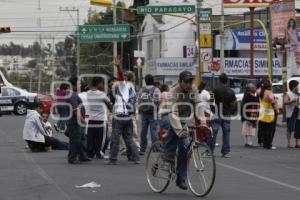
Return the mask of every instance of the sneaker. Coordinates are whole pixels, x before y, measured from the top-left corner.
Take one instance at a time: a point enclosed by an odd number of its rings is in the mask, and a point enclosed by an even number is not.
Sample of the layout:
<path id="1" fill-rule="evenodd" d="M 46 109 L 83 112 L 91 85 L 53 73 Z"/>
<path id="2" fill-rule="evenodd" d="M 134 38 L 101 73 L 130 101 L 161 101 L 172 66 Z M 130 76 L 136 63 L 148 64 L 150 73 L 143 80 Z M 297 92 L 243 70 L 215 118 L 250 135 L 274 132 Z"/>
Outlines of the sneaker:
<path id="1" fill-rule="evenodd" d="M 109 165 L 117 165 L 117 161 L 111 160 L 106 164 Z"/>
<path id="2" fill-rule="evenodd" d="M 105 155 L 104 158 L 105 160 L 109 160 L 109 156 L 107 155 Z"/>
<path id="3" fill-rule="evenodd" d="M 136 160 L 138 161 L 134 161 L 132 162 L 136 165 L 139 165 L 140 163 L 140 161 Z"/>
<path id="4" fill-rule="evenodd" d="M 77 165 L 75 164 L 80 164 L 82 163 L 78 160 L 69 160 L 68 163 L 70 164 Z"/>
<path id="5" fill-rule="evenodd" d="M 223 158 L 231 158 L 231 156 L 228 152 L 227 154 L 223 154 L 222 157 Z"/>
<path id="6" fill-rule="evenodd" d="M 220 146 L 217 142 L 215 145 L 215 147 L 219 147 Z"/>
<path id="7" fill-rule="evenodd" d="M 81 161 L 79 162 L 91 162 L 93 160 L 87 157 L 79 160 Z"/>
<path id="8" fill-rule="evenodd" d="M 57 124 L 55 124 L 53 125 L 56 132 L 60 132 L 59 128 L 58 128 Z"/>
<path id="9" fill-rule="evenodd" d="M 176 186 L 183 190 L 187 190 L 188 189 L 187 185 L 185 181 L 182 181 L 177 178 L 176 182 Z"/>
<path id="10" fill-rule="evenodd" d="M 276 150 L 278 148 L 274 146 L 271 147 L 272 150 Z"/>

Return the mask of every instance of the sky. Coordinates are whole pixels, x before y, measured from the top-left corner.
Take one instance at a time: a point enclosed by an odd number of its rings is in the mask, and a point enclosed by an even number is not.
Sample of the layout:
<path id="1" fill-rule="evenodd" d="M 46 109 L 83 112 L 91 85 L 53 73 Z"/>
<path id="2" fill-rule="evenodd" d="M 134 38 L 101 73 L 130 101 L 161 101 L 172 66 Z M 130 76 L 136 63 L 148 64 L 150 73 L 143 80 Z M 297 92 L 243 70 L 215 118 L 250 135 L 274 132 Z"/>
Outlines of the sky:
<path id="1" fill-rule="evenodd" d="M 56 41 L 63 40 L 65 37 L 76 29 L 77 17 L 76 12 L 64 12 L 60 11 L 60 7 L 63 8 L 67 7 L 72 8 L 79 8 L 80 12 L 80 24 L 83 24 L 85 19 L 87 18 L 88 9 L 92 8 L 100 11 L 105 9 L 101 7 L 90 6 L 90 0 L 40 0 L 41 10 L 38 10 L 38 4 L 39 0 L 0 0 L 0 27 L 10 26 L 13 31 L 37 31 L 41 30 L 46 31 L 64 31 L 62 32 L 42 33 L 42 39 L 43 43 L 51 43 L 53 37 Z M 0 44 L 12 42 L 26 45 L 30 44 L 39 37 L 39 32 L 32 33 L 18 32 L 20 33 L 0 34 Z M 41 26 L 44 28 L 39 28 L 38 23 L 39 16 L 41 19 Z M 132 4 L 133 0 L 126 0 L 127 4 Z"/>
<path id="2" fill-rule="evenodd" d="M 41 10 L 38 10 L 38 4 L 39 0 L 0 0 L 0 27 L 5 26 L 10 26 L 13 31 L 37 31 L 41 30 L 46 31 L 64 31 L 62 32 L 42 33 L 42 39 L 43 43 L 51 43 L 53 37 L 57 41 L 63 40 L 66 36 L 75 30 L 76 26 L 76 12 L 61 12 L 59 8 L 72 7 L 79 8 L 80 12 L 80 24 L 82 24 L 87 17 L 88 8 L 92 8 L 100 11 L 104 8 L 90 5 L 90 0 L 40 0 Z M 39 36 L 38 32 L 31 33 L 19 32 L 20 33 L 0 34 L 0 43 L 7 43 L 11 41 L 15 43 L 21 43 L 25 45 L 33 43 Z M 213 8 L 213 14 L 221 14 L 220 4 L 222 0 L 204 0 L 204 6 Z M 170 5 L 174 5 L 175 2 L 181 2 L 184 0 L 150 0 L 151 4 Z M 244 10 L 239 9 L 232 10 L 226 8 L 225 13 L 238 13 Z M 134 0 L 122 0 L 128 5 L 132 4 Z M 41 24 L 43 28 L 38 28 L 38 18 L 41 17 Z M 195 0 L 188 0 L 187 4 L 191 4 L 195 3 Z M 296 6 L 300 8 L 300 0 L 296 0 Z"/>

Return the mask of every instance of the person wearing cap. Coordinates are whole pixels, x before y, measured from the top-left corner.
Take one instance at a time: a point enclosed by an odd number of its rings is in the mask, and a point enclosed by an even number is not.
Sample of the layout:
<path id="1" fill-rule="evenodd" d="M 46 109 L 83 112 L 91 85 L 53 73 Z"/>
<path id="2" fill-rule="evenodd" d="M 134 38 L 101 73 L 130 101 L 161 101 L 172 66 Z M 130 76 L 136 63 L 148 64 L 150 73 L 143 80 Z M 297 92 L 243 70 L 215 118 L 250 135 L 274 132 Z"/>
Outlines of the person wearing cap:
<path id="1" fill-rule="evenodd" d="M 224 158 L 230 158 L 230 129 L 231 123 L 230 119 L 232 115 L 236 114 L 237 110 L 237 103 L 235 94 L 233 90 L 228 87 L 227 86 L 228 79 L 227 75 L 224 73 L 220 75 L 219 80 L 219 87 L 215 88 L 213 91 L 214 97 L 215 99 L 216 109 L 214 109 L 214 115 L 212 121 L 211 121 L 213 133 L 211 138 L 209 142 L 211 147 L 212 151 L 214 151 L 216 144 L 216 140 L 217 136 L 220 126 L 222 127 L 223 135 L 223 145 L 221 151 L 223 159 Z"/>
<path id="2" fill-rule="evenodd" d="M 186 182 L 187 176 L 187 159 L 188 149 L 187 149 L 189 142 L 188 138 L 189 134 L 187 129 L 184 128 L 186 124 L 191 122 L 185 120 L 190 117 L 194 117 L 194 112 L 196 108 L 196 104 L 201 102 L 196 88 L 193 83 L 194 81 L 194 77 L 191 72 L 187 71 L 180 72 L 178 83 L 170 90 L 167 101 L 165 105 L 168 112 L 170 123 L 170 127 L 165 142 L 164 157 L 167 162 L 173 162 L 176 155 L 176 151 L 178 147 L 177 165 L 178 169 L 177 168 L 178 173 L 177 177 L 176 184 L 180 189 L 187 190 L 187 186 Z"/>

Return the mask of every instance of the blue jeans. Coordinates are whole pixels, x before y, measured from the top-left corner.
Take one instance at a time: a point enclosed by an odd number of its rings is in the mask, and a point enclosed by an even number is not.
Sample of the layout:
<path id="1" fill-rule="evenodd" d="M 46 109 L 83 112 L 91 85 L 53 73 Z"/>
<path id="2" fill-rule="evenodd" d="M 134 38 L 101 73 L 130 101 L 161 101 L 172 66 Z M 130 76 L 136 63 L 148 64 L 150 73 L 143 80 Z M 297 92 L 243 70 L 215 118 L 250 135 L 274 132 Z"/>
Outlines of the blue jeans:
<path id="1" fill-rule="evenodd" d="M 116 161 L 118 156 L 120 143 L 120 137 L 122 134 L 127 149 L 130 154 L 130 160 L 137 161 L 141 160 L 140 159 L 138 152 L 137 146 L 134 144 L 133 139 L 133 124 L 132 119 L 122 119 L 124 120 L 113 119 L 112 124 L 113 129 L 111 139 L 111 140 L 110 161 Z"/>
<path id="2" fill-rule="evenodd" d="M 148 143 L 147 136 L 149 125 L 150 125 L 151 140 L 153 144 L 155 142 L 159 139 L 158 135 L 159 127 L 159 121 L 156 119 L 154 119 L 153 115 L 146 114 L 142 114 L 141 117 L 141 134 L 140 132 L 141 140 L 140 144 L 141 150 L 141 152 L 145 152 L 147 148 Z"/>
<path id="3" fill-rule="evenodd" d="M 230 127 L 231 123 L 230 120 L 225 120 L 218 118 L 211 120 L 211 123 L 213 132 L 212 136 L 209 141 L 210 146 L 212 150 L 213 151 L 214 151 L 216 142 L 216 140 L 220 126 L 221 126 L 223 133 L 223 144 L 221 152 L 224 155 L 230 153 Z"/>
<path id="4" fill-rule="evenodd" d="M 60 118 L 57 123 L 58 128 L 61 130 L 65 130 L 66 128 L 66 119 L 60 119 L 63 118 L 67 118 L 68 116 L 68 107 L 67 107 L 63 105 L 58 105 L 57 108 L 57 110 L 59 114 L 59 118 Z"/>
<path id="5" fill-rule="evenodd" d="M 85 135 L 83 131 L 85 129 L 77 124 L 71 123 L 68 124 L 70 132 L 69 135 L 69 150 L 68 159 L 69 161 L 73 161 L 78 160 L 76 159 L 83 160 L 87 158 L 87 156 L 85 150 Z"/>
<path id="6" fill-rule="evenodd" d="M 165 148 L 164 154 L 167 160 L 174 160 L 176 155 L 176 150 L 178 146 L 177 166 L 177 170 L 178 174 L 177 175 L 179 180 L 184 182 L 187 178 L 187 159 L 189 140 L 186 138 L 183 139 L 178 137 L 172 127 L 170 127 L 168 131 L 168 134 L 166 139 Z"/>
<path id="7" fill-rule="evenodd" d="M 169 118 L 168 115 L 163 115 L 161 118 L 160 123 L 160 127 L 166 130 L 167 132 L 169 130 L 170 124 Z"/>

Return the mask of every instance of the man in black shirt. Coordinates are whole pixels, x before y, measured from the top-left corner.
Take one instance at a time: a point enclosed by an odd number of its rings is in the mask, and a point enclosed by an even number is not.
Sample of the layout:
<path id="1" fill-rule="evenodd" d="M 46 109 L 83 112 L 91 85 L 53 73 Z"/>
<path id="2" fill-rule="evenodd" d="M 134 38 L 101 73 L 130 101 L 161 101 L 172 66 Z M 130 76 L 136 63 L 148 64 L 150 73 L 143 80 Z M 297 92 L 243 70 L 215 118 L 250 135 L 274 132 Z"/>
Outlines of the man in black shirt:
<path id="1" fill-rule="evenodd" d="M 212 123 L 213 134 L 211 139 L 210 140 L 210 145 L 213 151 L 215 149 L 216 139 L 220 126 L 222 127 L 223 135 L 223 144 L 221 152 L 222 153 L 222 157 L 226 158 L 230 158 L 230 125 L 231 121 L 230 117 L 236 113 L 236 109 L 237 103 L 236 99 L 235 94 L 227 85 L 228 79 L 227 75 L 224 73 L 220 75 L 219 80 L 220 86 L 217 88 L 213 90 L 215 101 L 216 106 Z"/>

